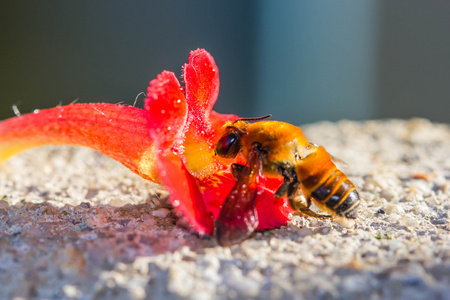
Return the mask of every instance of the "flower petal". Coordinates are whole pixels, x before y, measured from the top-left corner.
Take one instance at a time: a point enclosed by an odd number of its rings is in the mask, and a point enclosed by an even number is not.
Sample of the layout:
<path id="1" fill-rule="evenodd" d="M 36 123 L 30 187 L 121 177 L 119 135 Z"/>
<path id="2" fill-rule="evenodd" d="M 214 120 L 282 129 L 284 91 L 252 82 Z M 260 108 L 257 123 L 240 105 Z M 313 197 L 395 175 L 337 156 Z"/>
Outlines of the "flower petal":
<path id="1" fill-rule="evenodd" d="M 211 110 L 217 99 L 219 88 L 219 75 L 217 67 L 212 56 L 208 52 L 203 49 L 199 49 L 190 52 L 189 63 L 184 66 L 184 79 L 186 91 L 186 97 L 189 107 L 189 113 L 193 116 L 202 115 L 204 121 L 207 121 Z"/>
<path id="2" fill-rule="evenodd" d="M 187 130 L 185 134 L 184 147 L 184 155 L 186 159 L 186 166 L 193 175 L 201 180 L 209 176 L 222 169 L 223 165 L 220 160 L 214 156 L 214 149 L 224 122 L 229 119 L 234 119 L 236 116 L 228 115 L 221 115 L 211 110 L 217 98 L 219 87 L 218 69 L 211 55 L 203 49 L 199 49 L 190 53 L 189 63 L 184 66 L 184 77 L 186 88 L 186 98 L 188 105 L 188 113 Z"/>
<path id="3" fill-rule="evenodd" d="M 187 104 L 180 85 L 178 81 L 173 73 L 165 71 L 159 75 L 156 79 L 151 81 L 148 91 L 145 107 L 148 112 L 149 125 L 148 127 L 149 133 L 155 141 L 156 147 L 156 158 L 163 184 L 169 192 L 172 205 L 178 209 L 187 219 L 192 226 L 200 233 L 213 234 L 213 225 L 211 217 L 207 212 L 203 199 L 196 180 L 187 170 L 183 160 L 183 147 L 182 143 L 184 138 L 187 114 Z"/>
<path id="4" fill-rule="evenodd" d="M 236 181 L 233 177 L 230 172 L 219 172 L 217 173 L 205 178 L 199 182 L 201 189 L 204 203 L 208 212 L 212 214 L 214 220 L 217 219 L 224 201 L 235 185 Z"/>
<path id="5" fill-rule="evenodd" d="M 184 215 L 195 230 L 202 234 L 212 234 L 214 229 L 211 217 L 206 210 L 201 193 L 195 178 L 190 174 L 178 156 L 177 156 L 169 151 L 164 153 L 160 152 L 157 154 L 158 166 L 161 171 L 162 180 L 167 190 L 169 191 L 172 205 L 178 209 Z"/>
<path id="6" fill-rule="evenodd" d="M 282 180 L 278 178 L 266 178 L 266 186 L 256 200 L 255 205 L 258 213 L 259 223 L 257 228 L 261 230 L 274 228 L 286 225 L 289 219 L 289 214 L 294 212 L 290 207 L 286 197 L 280 198 L 278 199 L 274 197 L 274 194 L 281 184 Z M 236 182 L 230 172 L 219 172 L 204 179 L 199 182 L 207 211 L 212 214 L 214 220 L 217 219 L 224 201 L 230 193 Z"/>
<path id="7" fill-rule="evenodd" d="M 255 204 L 259 219 L 259 223 L 257 229 L 263 230 L 266 229 L 270 229 L 286 225 L 289 220 L 289 214 L 294 212 L 289 206 L 287 198 L 280 198 L 278 199 L 273 196 L 273 193 L 265 189 L 264 192 L 258 196 Z"/>
<path id="8" fill-rule="evenodd" d="M 275 198 L 274 195 L 280 186 L 282 184 L 283 180 L 281 176 L 276 177 L 271 177 L 267 178 L 264 192 L 257 198 L 255 205 L 258 212 L 260 222 L 259 223 L 257 228 L 261 230 L 274 228 L 286 225 L 289 220 L 289 215 L 295 211 L 290 207 L 287 197 Z"/>
<path id="9" fill-rule="evenodd" d="M 145 178 L 155 182 L 159 180 L 153 153 L 154 149 L 153 141 L 148 133 L 147 126 L 148 121 L 146 111 L 133 107 L 102 103 L 95 103 L 91 104 L 74 104 L 42 110 L 0 122 L 0 162 L 21 151 L 35 146 L 64 144 L 86 146 L 96 150 L 122 163 L 132 171 Z"/>
<path id="10" fill-rule="evenodd" d="M 213 139 L 214 144 L 214 146 L 221 137 L 221 134 L 223 134 L 224 124 L 229 121 L 233 121 L 239 118 L 238 116 L 229 114 L 222 114 L 218 113 L 213 110 L 210 114 L 209 118 L 209 122 L 211 125 L 211 130 L 213 131 L 214 141 Z"/>
<path id="11" fill-rule="evenodd" d="M 148 88 L 147 98 L 145 100 L 145 108 L 148 112 L 148 128 L 153 136 L 156 143 L 163 148 L 167 148 L 172 147 L 174 143 L 179 146 L 183 137 L 184 131 L 186 125 L 187 111 L 187 104 L 183 93 L 183 89 L 180 85 L 174 73 L 165 71 L 158 75 L 156 79 L 152 80 Z"/>

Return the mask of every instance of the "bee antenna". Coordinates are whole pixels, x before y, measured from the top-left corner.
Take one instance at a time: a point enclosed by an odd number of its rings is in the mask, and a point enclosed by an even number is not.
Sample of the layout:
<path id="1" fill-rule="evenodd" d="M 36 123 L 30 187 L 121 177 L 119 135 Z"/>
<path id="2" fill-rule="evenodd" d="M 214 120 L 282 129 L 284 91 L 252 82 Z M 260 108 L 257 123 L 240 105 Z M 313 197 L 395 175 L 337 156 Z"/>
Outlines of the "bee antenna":
<path id="1" fill-rule="evenodd" d="M 226 129 L 230 129 L 234 130 L 238 132 L 242 135 L 246 135 L 248 133 L 239 128 L 234 126 L 227 126 Z"/>
<path id="2" fill-rule="evenodd" d="M 242 118 L 235 120 L 235 122 L 238 121 L 258 121 L 266 119 L 271 117 L 273 115 L 269 114 L 261 117 L 247 118 Z"/>

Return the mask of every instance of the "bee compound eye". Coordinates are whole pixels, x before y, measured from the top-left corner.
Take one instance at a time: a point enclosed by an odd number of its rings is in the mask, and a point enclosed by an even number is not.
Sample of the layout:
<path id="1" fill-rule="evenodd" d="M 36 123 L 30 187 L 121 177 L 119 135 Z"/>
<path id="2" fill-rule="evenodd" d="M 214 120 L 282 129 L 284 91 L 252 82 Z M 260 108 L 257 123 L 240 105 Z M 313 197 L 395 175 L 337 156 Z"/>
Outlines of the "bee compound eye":
<path id="1" fill-rule="evenodd" d="M 216 154 L 222 157 L 229 158 L 233 158 L 236 156 L 240 149 L 240 135 L 237 133 L 234 132 L 226 134 L 217 142 L 215 150 Z"/>

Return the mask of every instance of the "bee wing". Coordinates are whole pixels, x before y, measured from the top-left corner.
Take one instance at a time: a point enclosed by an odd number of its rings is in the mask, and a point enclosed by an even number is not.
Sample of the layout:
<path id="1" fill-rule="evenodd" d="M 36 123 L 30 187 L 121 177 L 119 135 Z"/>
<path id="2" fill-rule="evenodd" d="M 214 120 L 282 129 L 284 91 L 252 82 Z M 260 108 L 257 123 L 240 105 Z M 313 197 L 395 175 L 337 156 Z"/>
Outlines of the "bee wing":
<path id="1" fill-rule="evenodd" d="M 340 165 L 341 165 L 345 168 L 348 168 L 349 166 L 346 162 L 336 157 L 329 153 L 328 153 L 333 163 Z"/>
<path id="2" fill-rule="evenodd" d="M 346 168 L 350 167 L 349 166 L 346 162 L 333 155 L 327 151 L 328 154 L 333 163 L 341 165 Z M 313 143 L 309 143 L 309 147 L 312 149 L 316 149 L 318 147 L 317 145 Z"/>
<path id="3" fill-rule="evenodd" d="M 240 242 L 247 238 L 255 229 L 258 225 L 258 217 L 255 205 L 255 201 L 258 194 L 264 187 L 264 179 L 262 171 L 262 156 L 258 146 L 254 146 L 250 152 L 247 161 L 247 165 L 239 170 L 238 179 L 236 183 L 228 196 L 225 200 L 216 223 L 217 242 L 222 246 L 230 246 Z"/>

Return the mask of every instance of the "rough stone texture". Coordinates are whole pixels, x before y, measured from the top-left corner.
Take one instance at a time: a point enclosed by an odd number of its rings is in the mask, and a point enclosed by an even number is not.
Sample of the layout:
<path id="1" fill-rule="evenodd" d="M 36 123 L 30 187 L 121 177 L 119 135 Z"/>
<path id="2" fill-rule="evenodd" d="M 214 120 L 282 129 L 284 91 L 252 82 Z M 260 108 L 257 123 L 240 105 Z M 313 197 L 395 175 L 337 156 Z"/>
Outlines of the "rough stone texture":
<path id="1" fill-rule="evenodd" d="M 348 164 L 340 167 L 356 185 L 363 199 L 360 216 L 353 228 L 344 228 L 336 222 L 295 216 L 289 226 L 252 235 L 247 241 L 231 248 L 218 247 L 214 239 L 201 237 L 191 231 L 185 221 L 167 205 L 167 195 L 161 188 L 134 175 L 119 164 L 88 149 L 69 147 L 48 147 L 32 149 L 7 161 L 0 169 L 0 298 L 95 299 L 222 299 L 284 299 L 450 299 L 450 230 L 448 209 L 450 204 L 450 127 L 420 119 L 408 121 L 392 120 L 384 121 L 321 123 L 303 127 L 306 136 L 315 143 L 324 145 L 330 153 Z"/>

